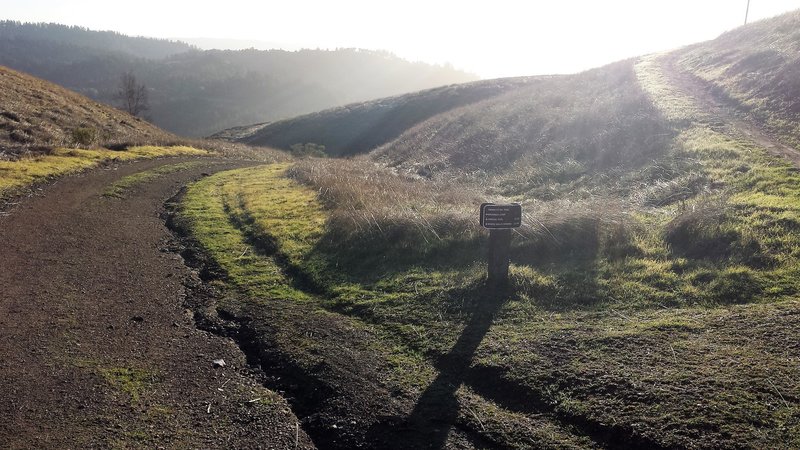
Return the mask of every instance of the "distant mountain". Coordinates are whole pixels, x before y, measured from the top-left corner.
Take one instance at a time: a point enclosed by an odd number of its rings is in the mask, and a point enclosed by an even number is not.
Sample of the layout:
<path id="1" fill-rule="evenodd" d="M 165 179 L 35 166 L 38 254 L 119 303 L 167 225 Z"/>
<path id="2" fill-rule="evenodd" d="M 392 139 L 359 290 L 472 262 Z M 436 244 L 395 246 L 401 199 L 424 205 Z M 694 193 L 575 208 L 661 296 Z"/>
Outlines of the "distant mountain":
<path id="1" fill-rule="evenodd" d="M 25 23 L 14 21 L 0 21 L 0 40 L 5 41 L 14 40 L 23 41 L 50 41 L 72 46 L 114 52 L 126 53 L 140 58 L 161 59 L 176 54 L 185 52 L 197 48 L 184 42 L 171 40 L 142 37 L 131 37 L 112 31 L 95 31 L 76 26 L 69 26 L 52 23 Z"/>
<path id="2" fill-rule="evenodd" d="M 179 41 L 188 43 L 197 47 L 203 50 L 234 50 L 257 49 L 261 50 L 280 49 L 293 51 L 300 50 L 305 46 L 286 42 L 239 39 L 211 38 L 196 37 L 194 38 L 178 38 Z"/>
<path id="3" fill-rule="evenodd" d="M 114 96 L 121 74 L 129 70 L 148 87 L 151 108 L 149 119 L 164 129 L 187 136 L 204 136 L 233 126 L 281 119 L 345 104 L 401 94 L 449 84 L 473 81 L 476 77 L 449 67 L 409 62 L 386 52 L 353 49 L 285 51 L 281 50 L 201 51 L 183 42 L 130 37 L 111 32 L 100 32 L 49 24 L 21 24 L 17 22 L 1 22 L 0 31 L 0 64 L 46 79 L 108 104 L 115 104 Z"/>

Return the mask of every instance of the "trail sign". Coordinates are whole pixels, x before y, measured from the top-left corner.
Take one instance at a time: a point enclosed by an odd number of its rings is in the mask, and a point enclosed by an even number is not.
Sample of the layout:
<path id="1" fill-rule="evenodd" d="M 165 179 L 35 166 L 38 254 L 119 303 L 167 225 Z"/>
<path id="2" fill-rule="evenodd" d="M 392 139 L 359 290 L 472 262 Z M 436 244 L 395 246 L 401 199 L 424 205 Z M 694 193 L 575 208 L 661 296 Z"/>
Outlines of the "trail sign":
<path id="1" fill-rule="evenodd" d="M 504 229 L 517 228 L 521 226 L 522 211 L 520 205 L 516 203 L 510 204 L 505 204 L 483 203 L 480 209 L 480 223 L 482 227 L 489 229 Z"/>
<path id="2" fill-rule="evenodd" d="M 510 256 L 511 228 L 521 227 L 522 210 L 520 204 L 505 204 L 483 203 L 480 208 L 480 223 L 482 227 L 489 229 L 488 274 L 487 281 L 494 286 L 504 286 L 508 280 Z"/>

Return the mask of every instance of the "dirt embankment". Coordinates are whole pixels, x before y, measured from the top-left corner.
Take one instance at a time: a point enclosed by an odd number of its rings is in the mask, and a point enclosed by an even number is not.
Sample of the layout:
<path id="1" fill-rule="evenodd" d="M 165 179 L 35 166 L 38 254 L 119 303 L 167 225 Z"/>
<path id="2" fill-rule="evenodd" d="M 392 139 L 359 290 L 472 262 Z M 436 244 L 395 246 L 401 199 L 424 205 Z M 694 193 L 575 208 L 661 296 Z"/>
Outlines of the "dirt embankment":
<path id="1" fill-rule="evenodd" d="M 246 163 L 207 159 L 203 163 L 134 188 L 124 199 L 102 197 L 103 190 L 123 176 L 187 159 L 167 159 L 114 166 L 63 179 L 45 188 L 39 196 L 24 199 L 0 218 L 0 370 L 0 448 L 170 447 L 209 448 L 314 448 L 283 398 L 260 385 L 250 374 L 244 357 L 233 342 L 198 330 L 184 303 L 184 280 L 191 274 L 180 257 L 169 250 L 172 238 L 160 217 L 164 201 L 177 193 L 181 186 L 208 173 L 240 166 Z M 224 359 L 225 367 L 215 367 L 213 360 Z"/>

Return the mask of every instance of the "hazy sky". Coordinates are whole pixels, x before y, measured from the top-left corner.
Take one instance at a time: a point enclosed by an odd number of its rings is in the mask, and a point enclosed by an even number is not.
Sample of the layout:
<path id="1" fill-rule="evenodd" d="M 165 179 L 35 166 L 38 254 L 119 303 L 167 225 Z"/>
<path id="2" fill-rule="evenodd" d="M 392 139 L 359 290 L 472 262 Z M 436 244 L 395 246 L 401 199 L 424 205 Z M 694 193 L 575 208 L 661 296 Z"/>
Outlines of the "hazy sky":
<path id="1" fill-rule="evenodd" d="M 389 50 L 405 58 L 436 63 L 448 62 L 486 78 L 503 76 L 574 72 L 628 57 L 668 49 L 714 37 L 743 23 L 747 0 L 518 0 L 471 1 L 467 0 L 406 0 L 398 1 L 362 0 L 204 1 L 140 0 L 121 2 L 110 0 L 1 0 L 1 19 L 53 22 L 119 31 L 126 34 L 174 38 L 230 38 L 286 43 L 286 47 L 354 47 Z M 750 13 L 751 21 L 800 8 L 800 0 L 751 0 Z"/>

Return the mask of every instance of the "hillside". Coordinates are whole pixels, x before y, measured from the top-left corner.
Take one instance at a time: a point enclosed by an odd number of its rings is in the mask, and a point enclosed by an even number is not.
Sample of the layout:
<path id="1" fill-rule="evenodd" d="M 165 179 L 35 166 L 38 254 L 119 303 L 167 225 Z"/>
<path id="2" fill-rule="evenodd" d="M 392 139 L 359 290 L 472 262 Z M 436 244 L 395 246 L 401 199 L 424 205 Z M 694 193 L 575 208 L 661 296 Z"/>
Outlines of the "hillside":
<path id="1" fill-rule="evenodd" d="M 151 106 L 149 117 L 154 124 L 177 134 L 196 137 L 205 136 L 236 125 L 276 120 L 340 105 L 473 80 L 473 76 L 448 67 L 409 62 L 387 53 L 354 49 L 283 51 L 279 50 L 199 51 L 183 43 L 125 36 L 110 32 L 99 32 L 55 25 L 36 25 L 2 22 L 0 26 L 0 64 L 43 78 L 107 104 L 114 104 L 120 75 L 130 70 L 147 86 Z"/>
<path id="2" fill-rule="evenodd" d="M 143 37 L 131 37 L 112 31 L 95 31 L 83 27 L 62 25 L 53 23 L 24 23 L 16 21 L 0 21 L 0 41 L 6 42 L 19 41 L 23 43 L 31 41 L 48 41 L 71 47 L 75 49 L 84 48 L 129 54 L 140 58 L 161 59 L 176 54 L 185 52 L 196 48 L 184 42 Z"/>
<path id="3" fill-rule="evenodd" d="M 38 147 L 112 145 L 126 143 L 157 143 L 178 139 L 174 136 L 143 120 L 135 118 L 115 108 L 100 104 L 73 92 L 40 79 L 0 66 L 0 144 L 0 152 L 15 154 Z"/>
<path id="4" fill-rule="evenodd" d="M 209 156 L 210 152 L 229 158 L 268 161 L 286 160 L 289 156 L 282 152 L 268 148 L 258 148 L 218 141 L 187 140 L 164 131 L 148 122 L 111 107 L 98 103 L 71 91 L 37 78 L 0 66 L 0 210 L 35 184 L 63 175 L 79 172 L 103 164 L 168 156 L 182 156 L 186 157 Z"/>
<path id="5" fill-rule="evenodd" d="M 310 438 L 325 448 L 796 448 L 800 441 L 800 276 L 800 152 L 794 146 L 794 84 L 800 77 L 794 49 L 800 16 L 794 13 L 739 28 L 712 41 L 667 53 L 622 61 L 575 75 L 535 79 L 404 119 L 404 130 L 384 130 L 386 123 L 370 117 L 385 106 L 389 118 L 407 104 L 435 104 L 436 90 L 357 105 L 239 131 L 249 137 L 321 144 L 351 158 L 315 158 L 218 174 L 189 188 L 175 220 L 209 285 L 224 289 L 212 307 L 195 310 L 212 329 L 238 336 L 240 347 L 259 365 L 277 389 L 288 392 Z M 521 203 L 523 223 L 512 235 L 510 278 L 505 287 L 486 282 L 487 232 L 477 224 L 479 205 L 486 201 Z M 456 87 L 459 99 L 487 82 Z M 375 125 L 340 131 L 368 117 Z"/>
<path id="6" fill-rule="evenodd" d="M 673 54 L 672 63 L 706 83 L 711 93 L 743 116 L 753 120 L 781 140 L 796 147 L 800 146 L 800 63 L 800 10 L 773 19 L 757 22 L 724 34 L 714 41 L 689 47 Z"/>
<path id="7" fill-rule="evenodd" d="M 403 131 L 428 118 L 449 110 L 508 92 L 529 84 L 542 83 L 540 79 L 531 77 L 484 81 L 448 86 L 404 95 L 348 105 L 277 122 L 233 128 L 216 134 L 210 137 L 257 145 L 266 145 L 289 150 L 292 145 L 299 143 L 315 143 L 325 145 L 328 155 L 343 156 L 364 153 L 399 136 Z"/>
<path id="8" fill-rule="evenodd" d="M 577 142 L 557 142 L 563 138 L 575 139 L 582 129 L 604 128 L 590 117 L 567 117 L 571 106 L 563 104 L 565 98 L 572 101 L 601 102 L 593 108 L 607 113 L 607 127 L 599 139 L 610 139 L 612 134 L 620 138 L 635 125 L 619 131 L 611 122 L 624 126 L 620 109 L 648 100 L 633 92 L 631 73 L 625 74 L 620 62 L 615 69 L 601 69 L 570 77 L 527 79 L 498 79 L 409 94 L 331 109 L 277 122 L 247 126 L 217 134 L 218 138 L 288 148 L 294 143 L 309 142 L 325 145 L 331 155 L 363 154 L 384 146 L 371 156 L 394 166 L 400 165 L 412 171 L 424 166 L 445 167 L 455 164 L 454 170 L 488 168 L 467 155 L 483 154 L 484 162 L 509 164 L 530 151 L 549 146 L 574 149 L 582 146 Z M 800 64 L 800 35 L 795 29 L 800 11 L 769 20 L 757 22 L 724 34 L 715 40 L 687 47 L 667 55 L 669 64 L 702 82 L 706 90 L 729 108 L 763 127 L 779 140 L 796 146 L 800 140 L 800 84 L 796 75 Z M 552 122 L 553 118 L 571 120 L 571 124 Z M 591 146 L 607 147 L 611 143 L 593 142 Z M 650 142 L 644 147 L 657 148 L 664 144 Z M 548 128 L 560 132 L 562 136 L 552 136 Z M 635 142 L 625 141 L 622 146 L 638 146 Z M 506 154 L 488 156 L 499 149 Z M 604 105 L 612 107 L 617 111 L 604 111 Z M 642 118 L 632 114 L 634 121 Z"/>

